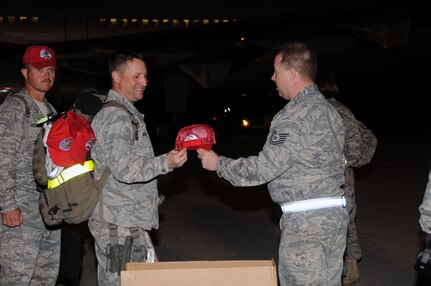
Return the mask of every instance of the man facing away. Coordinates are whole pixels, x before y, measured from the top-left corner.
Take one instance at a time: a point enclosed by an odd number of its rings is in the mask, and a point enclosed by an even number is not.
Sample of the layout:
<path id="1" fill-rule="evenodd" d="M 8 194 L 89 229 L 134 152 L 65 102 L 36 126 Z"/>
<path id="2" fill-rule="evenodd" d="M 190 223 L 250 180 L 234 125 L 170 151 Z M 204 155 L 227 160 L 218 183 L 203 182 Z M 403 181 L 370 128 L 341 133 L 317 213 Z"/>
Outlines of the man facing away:
<path id="1" fill-rule="evenodd" d="M 267 139 L 261 152 L 256 156 L 235 159 L 219 156 L 213 151 L 197 150 L 203 168 L 214 171 L 235 186 L 253 186 L 268 183 L 268 189 L 273 201 L 281 205 L 283 212 L 280 222 L 281 232 L 278 272 L 281 286 L 308 285 L 320 286 L 340 285 L 344 250 L 345 248 L 348 217 L 343 192 L 345 162 L 343 153 L 344 139 L 344 129 L 342 121 L 338 113 L 325 99 L 314 82 L 317 66 L 317 60 L 312 50 L 304 43 L 287 43 L 280 48 L 274 59 L 274 72 L 271 79 L 275 82 L 279 95 L 289 101 L 283 109 L 277 113 L 272 121 Z"/>
<path id="2" fill-rule="evenodd" d="M 41 129 L 34 124 L 51 113 L 55 113 L 54 107 L 48 103 L 45 97 L 54 84 L 56 73 L 56 63 L 54 51 L 50 48 L 45 46 L 29 46 L 23 57 L 23 65 L 21 72 L 24 78 L 24 88 L 16 94 L 7 97 L 0 108 L 0 209 L 2 220 L 0 227 L 0 285 L 55 285 L 58 273 L 60 253 L 60 239 L 61 233 L 59 229 L 49 230 L 45 227 L 39 211 L 38 203 L 39 193 L 36 189 L 36 183 L 33 176 L 33 152 L 35 140 Z"/>
<path id="3" fill-rule="evenodd" d="M 321 75 L 319 85 L 320 90 L 325 97 L 341 116 L 345 127 L 345 143 L 344 152 L 347 162 L 345 174 L 345 182 L 343 186 L 348 203 L 349 219 L 347 234 L 346 250 L 344 256 L 344 265 L 342 283 L 343 286 L 353 285 L 359 281 L 360 277 L 359 273 L 358 262 L 361 258 L 362 254 L 357 233 L 355 220 L 357 211 L 355 191 L 354 169 L 362 166 L 371 162 L 377 146 L 377 139 L 371 130 L 366 127 L 363 123 L 356 119 L 354 115 L 349 108 L 335 99 L 339 92 L 338 84 L 334 74 L 326 72 Z"/>
<path id="4" fill-rule="evenodd" d="M 92 158 L 95 163 L 95 177 L 100 178 L 105 168 L 109 168 L 111 173 L 102 191 L 102 195 L 98 205 L 89 221 L 89 228 L 95 239 L 95 247 L 98 264 L 98 279 L 99 285 L 120 285 L 119 267 L 114 267 L 108 244 L 116 244 L 125 246 L 127 237 L 133 237 L 133 244 L 139 243 L 144 249 L 151 249 L 152 244 L 148 231 L 159 227 L 157 176 L 167 174 L 175 168 L 181 167 L 187 160 L 187 153 L 185 148 L 179 151 L 174 150 L 156 157 L 146 129 L 143 115 L 135 108 L 134 103 L 142 99 L 148 82 L 147 77 L 147 68 L 142 56 L 138 54 L 129 52 L 116 52 L 111 57 L 109 63 L 109 70 L 112 81 L 112 89 L 108 92 L 107 103 L 114 101 L 124 106 L 127 111 L 117 106 L 106 106 L 95 117 L 92 124 L 97 140 L 91 151 Z M 141 257 L 140 262 L 150 262 L 157 259 L 154 252 L 152 258 L 147 253 L 145 257 Z M 112 242 L 115 235 L 116 242 Z"/>

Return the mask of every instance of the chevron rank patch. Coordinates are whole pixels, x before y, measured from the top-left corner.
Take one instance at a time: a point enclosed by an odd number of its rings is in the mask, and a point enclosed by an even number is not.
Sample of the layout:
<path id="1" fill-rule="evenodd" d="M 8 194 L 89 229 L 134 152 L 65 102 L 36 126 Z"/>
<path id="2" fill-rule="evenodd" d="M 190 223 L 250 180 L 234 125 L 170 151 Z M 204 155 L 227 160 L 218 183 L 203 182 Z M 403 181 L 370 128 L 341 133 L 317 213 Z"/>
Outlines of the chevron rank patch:
<path id="1" fill-rule="evenodd" d="M 275 145 L 281 144 L 285 142 L 287 138 L 288 134 L 286 133 L 277 133 L 277 131 L 275 130 L 273 130 L 270 139 L 270 144 Z"/>

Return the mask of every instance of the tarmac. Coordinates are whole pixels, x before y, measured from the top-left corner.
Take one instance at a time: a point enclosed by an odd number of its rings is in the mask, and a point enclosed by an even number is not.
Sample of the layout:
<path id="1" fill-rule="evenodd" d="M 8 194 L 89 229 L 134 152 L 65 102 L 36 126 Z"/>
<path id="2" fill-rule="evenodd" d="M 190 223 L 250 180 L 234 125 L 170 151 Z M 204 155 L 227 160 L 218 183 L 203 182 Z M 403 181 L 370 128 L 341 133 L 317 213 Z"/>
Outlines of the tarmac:
<path id="1" fill-rule="evenodd" d="M 265 186 L 235 188 L 214 173 L 202 169 L 195 151 L 188 151 L 189 160 L 184 167 L 159 178 L 159 193 L 166 195 L 166 200 L 160 207 L 160 226 L 158 230 L 151 233 L 160 261 L 240 260 L 274 260 L 277 264 L 280 230 L 278 224 L 281 212 L 278 206 L 271 201 Z M 379 141 L 375 156 L 372 163 L 356 170 L 357 228 L 362 250 L 362 259 L 359 264 L 360 280 L 356 285 L 369 286 L 414 286 L 431 285 L 431 282 L 419 277 L 413 268 L 417 253 L 423 250 L 424 246 L 421 242 L 418 207 L 422 201 L 431 163 L 431 135 L 419 128 L 413 129 L 406 124 L 401 133 L 397 125 L 397 132 L 390 126 L 375 131 Z M 220 137 L 213 148 L 218 154 L 236 158 L 241 156 L 256 155 L 263 145 L 266 136 L 266 132 L 253 132 L 252 134 Z M 84 252 L 82 274 L 79 286 L 97 285 L 96 262 L 91 237 L 84 231 Z M 158 142 L 152 142 L 157 155 L 166 152 L 174 147 Z"/>

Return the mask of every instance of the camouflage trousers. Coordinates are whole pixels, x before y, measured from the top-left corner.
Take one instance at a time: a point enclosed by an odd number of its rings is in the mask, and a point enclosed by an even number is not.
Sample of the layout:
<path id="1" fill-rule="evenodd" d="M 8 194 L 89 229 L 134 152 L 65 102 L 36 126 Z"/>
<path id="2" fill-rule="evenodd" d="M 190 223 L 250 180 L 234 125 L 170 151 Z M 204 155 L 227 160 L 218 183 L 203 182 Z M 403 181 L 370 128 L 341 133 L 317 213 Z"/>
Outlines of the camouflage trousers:
<path id="1" fill-rule="evenodd" d="M 348 211 L 349 209 L 349 223 L 347 233 L 347 242 L 345 254 L 345 259 L 350 258 L 357 260 L 360 260 L 362 256 L 361 250 L 357 233 L 356 224 L 355 220 L 356 220 L 357 209 L 356 202 L 355 190 L 354 185 L 354 172 L 352 168 L 346 168 L 344 189 L 347 200 L 349 204 Z"/>
<path id="2" fill-rule="evenodd" d="M 91 218 L 88 223 L 89 229 L 95 240 L 95 251 L 98 264 L 97 272 L 98 274 L 98 286 L 120 286 L 120 276 L 116 273 L 112 273 L 109 271 L 107 271 L 107 261 L 106 248 L 110 242 L 110 234 L 109 225 L 106 223 L 100 223 L 96 218 Z M 126 236 L 131 236 L 130 229 L 119 226 L 117 226 L 118 236 L 118 244 L 124 244 Z M 139 228 L 139 234 L 141 245 L 146 247 L 147 243 L 145 239 L 145 230 Z"/>
<path id="3" fill-rule="evenodd" d="M 345 250 L 348 219 L 348 214 L 346 209 L 342 208 L 329 208 L 319 210 L 300 213 L 290 214 L 284 219 L 279 248 L 279 263 L 278 267 L 280 286 L 310 285 L 317 286 L 337 286 L 341 285 L 341 276 L 343 265 L 343 254 Z"/>
<path id="4" fill-rule="evenodd" d="M 60 259 L 61 230 L 46 230 L 38 211 L 31 217 L 23 212 L 24 224 L 19 227 L 11 228 L 1 225 L 0 230 L 0 285 L 16 286 L 27 285 L 43 286 L 55 285 L 58 274 Z"/>

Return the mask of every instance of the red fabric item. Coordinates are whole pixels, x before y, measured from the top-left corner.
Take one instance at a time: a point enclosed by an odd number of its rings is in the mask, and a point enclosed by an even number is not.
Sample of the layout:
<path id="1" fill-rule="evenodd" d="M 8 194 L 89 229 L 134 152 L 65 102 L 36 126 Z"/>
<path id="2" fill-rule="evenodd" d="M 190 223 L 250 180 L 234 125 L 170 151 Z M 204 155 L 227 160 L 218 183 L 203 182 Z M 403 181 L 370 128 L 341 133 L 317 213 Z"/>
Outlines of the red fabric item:
<path id="1" fill-rule="evenodd" d="M 87 154 L 94 144 L 95 144 L 96 140 L 93 130 L 87 121 L 82 117 L 74 112 L 70 111 L 63 116 L 56 120 L 53 124 L 47 138 L 48 151 L 54 164 L 58 166 L 71 166 L 77 164 L 83 164 L 86 160 Z"/>
<path id="2" fill-rule="evenodd" d="M 178 134 L 176 140 L 176 150 L 180 150 L 186 148 L 189 150 L 196 150 L 200 148 L 207 150 L 211 150 L 212 145 L 216 143 L 215 134 L 213 128 L 208 125 L 204 124 L 193 124 L 193 125 L 181 128 Z"/>
<path id="3" fill-rule="evenodd" d="M 46 46 L 31 46 L 27 47 L 26 51 L 23 57 L 23 64 L 29 64 L 33 66 L 38 69 L 41 69 L 47 67 L 52 67 L 57 68 L 56 60 L 54 51 L 50 48 Z"/>

